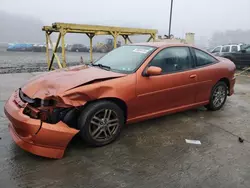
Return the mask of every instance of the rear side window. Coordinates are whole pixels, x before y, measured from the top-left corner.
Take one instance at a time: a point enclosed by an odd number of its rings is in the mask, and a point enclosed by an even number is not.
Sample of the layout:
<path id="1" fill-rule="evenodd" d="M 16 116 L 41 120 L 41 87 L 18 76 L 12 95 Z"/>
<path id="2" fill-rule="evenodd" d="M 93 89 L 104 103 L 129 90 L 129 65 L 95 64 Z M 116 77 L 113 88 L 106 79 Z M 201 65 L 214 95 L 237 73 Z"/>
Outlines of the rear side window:
<path id="1" fill-rule="evenodd" d="M 222 52 L 229 52 L 230 50 L 230 46 L 225 46 L 222 48 Z"/>
<path id="2" fill-rule="evenodd" d="M 232 46 L 231 49 L 232 52 L 237 52 L 238 51 L 238 47 L 236 46 Z"/>
<path id="3" fill-rule="evenodd" d="M 199 66 L 203 66 L 215 63 L 218 61 L 215 58 L 208 54 L 200 50 L 196 49 L 194 49 L 195 54 L 196 56 L 197 64 L 198 68 Z"/>
<path id="4" fill-rule="evenodd" d="M 246 52 L 250 52 L 250 46 L 246 48 L 245 47 Z"/>

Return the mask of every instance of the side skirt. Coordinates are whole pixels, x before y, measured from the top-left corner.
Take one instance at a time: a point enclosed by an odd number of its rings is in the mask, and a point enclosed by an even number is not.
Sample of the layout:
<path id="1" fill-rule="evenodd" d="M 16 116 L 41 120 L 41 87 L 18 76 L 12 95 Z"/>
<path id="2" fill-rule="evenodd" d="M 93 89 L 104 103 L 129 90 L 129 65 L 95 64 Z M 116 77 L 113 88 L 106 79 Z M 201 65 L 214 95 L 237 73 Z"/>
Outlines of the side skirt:
<path id="1" fill-rule="evenodd" d="M 138 122 L 140 121 L 149 119 L 159 117 L 165 115 L 174 113 L 183 111 L 194 108 L 198 107 L 203 106 L 209 103 L 209 101 L 205 101 L 203 102 L 196 103 L 189 105 L 187 105 L 183 106 L 170 109 L 164 110 L 163 110 L 156 112 L 140 116 L 133 118 L 127 120 L 127 124 Z"/>

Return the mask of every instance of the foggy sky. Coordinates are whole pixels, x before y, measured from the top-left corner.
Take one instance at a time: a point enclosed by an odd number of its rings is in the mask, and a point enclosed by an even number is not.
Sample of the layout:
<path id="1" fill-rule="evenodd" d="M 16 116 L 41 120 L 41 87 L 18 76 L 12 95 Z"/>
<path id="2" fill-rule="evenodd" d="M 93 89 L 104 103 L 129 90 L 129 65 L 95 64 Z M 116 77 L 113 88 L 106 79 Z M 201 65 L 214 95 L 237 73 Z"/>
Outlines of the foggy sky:
<path id="1" fill-rule="evenodd" d="M 152 1 L 148 0 L 81 0 L 12 0 L 0 0 L 0 10 L 10 13 L 15 13 L 28 15 L 41 20 L 44 24 L 49 25 L 54 22 L 66 22 L 111 25 L 123 25 L 134 27 L 157 28 L 160 34 L 166 34 L 168 31 L 170 0 L 156 0 Z M 185 32 L 192 32 L 196 33 L 196 36 L 206 36 L 211 34 L 216 31 L 243 29 L 242 30 L 250 29 L 250 0 L 174 0 L 172 27 L 172 32 L 175 36 L 182 37 Z"/>

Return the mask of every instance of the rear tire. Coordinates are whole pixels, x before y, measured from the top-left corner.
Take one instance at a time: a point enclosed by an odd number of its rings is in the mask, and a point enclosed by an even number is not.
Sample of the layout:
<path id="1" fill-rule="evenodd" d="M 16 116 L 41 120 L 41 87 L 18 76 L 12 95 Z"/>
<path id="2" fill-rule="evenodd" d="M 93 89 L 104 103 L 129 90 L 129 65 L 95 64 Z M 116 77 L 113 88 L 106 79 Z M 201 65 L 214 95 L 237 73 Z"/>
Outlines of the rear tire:
<path id="1" fill-rule="evenodd" d="M 226 83 L 222 81 L 220 81 L 213 87 L 209 101 L 209 104 L 205 106 L 208 110 L 215 111 L 221 109 L 225 103 L 227 98 L 228 90 Z"/>
<path id="2" fill-rule="evenodd" d="M 124 114 L 120 107 L 114 103 L 110 101 L 96 101 L 98 102 L 91 103 L 83 110 L 78 119 L 78 127 L 80 130 L 80 134 L 84 141 L 88 144 L 92 146 L 103 146 L 108 144 L 114 141 L 119 137 L 120 133 L 125 121 L 124 120 Z"/>

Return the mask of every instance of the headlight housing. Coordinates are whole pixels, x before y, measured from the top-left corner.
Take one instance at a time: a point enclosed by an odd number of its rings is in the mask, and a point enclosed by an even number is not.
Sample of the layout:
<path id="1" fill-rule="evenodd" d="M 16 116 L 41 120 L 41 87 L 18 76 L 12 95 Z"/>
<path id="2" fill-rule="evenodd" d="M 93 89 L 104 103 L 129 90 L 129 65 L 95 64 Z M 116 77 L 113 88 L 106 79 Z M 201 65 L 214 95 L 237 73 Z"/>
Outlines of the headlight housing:
<path id="1" fill-rule="evenodd" d="M 54 106 L 56 105 L 56 101 L 52 99 L 47 99 L 31 98 L 24 93 L 22 91 L 20 87 L 19 92 L 19 96 L 21 100 L 25 103 L 27 103 L 31 106 L 36 108 L 41 107 L 47 107 Z"/>

